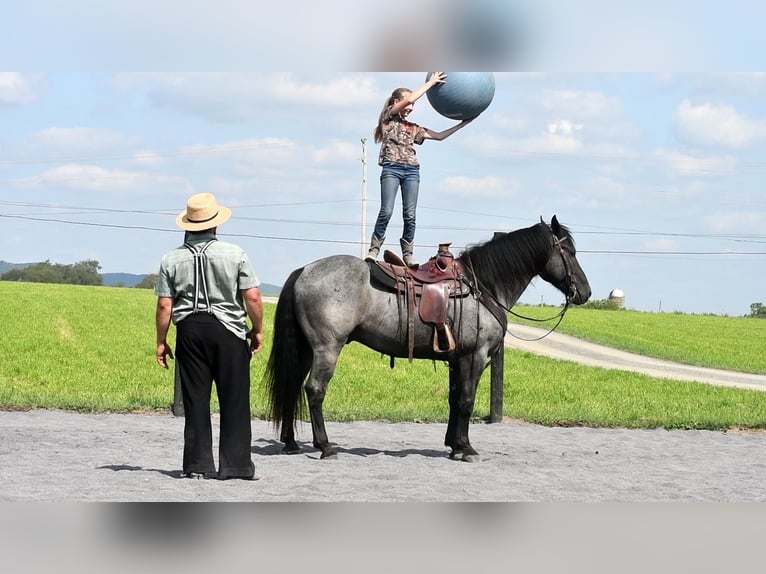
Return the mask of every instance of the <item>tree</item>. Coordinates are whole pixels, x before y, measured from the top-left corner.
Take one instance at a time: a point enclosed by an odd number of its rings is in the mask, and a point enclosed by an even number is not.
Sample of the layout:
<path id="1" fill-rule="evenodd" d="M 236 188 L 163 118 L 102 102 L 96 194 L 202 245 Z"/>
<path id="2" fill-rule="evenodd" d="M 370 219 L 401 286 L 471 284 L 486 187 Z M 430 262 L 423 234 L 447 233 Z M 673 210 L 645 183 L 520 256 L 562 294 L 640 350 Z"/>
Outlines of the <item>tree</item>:
<path id="1" fill-rule="evenodd" d="M 751 314 L 750 312 L 750 317 L 759 318 L 766 318 L 766 306 L 759 302 L 750 304 Z"/>
<path id="2" fill-rule="evenodd" d="M 101 267 L 98 261 L 94 260 L 85 260 L 69 266 L 64 266 L 63 273 L 64 279 L 63 283 L 67 283 L 83 285 L 102 285 L 103 281 L 99 272 Z"/>
<path id="3" fill-rule="evenodd" d="M 136 283 L 135 288 L 154 289 L 158 276 L 158 274 L 147 274 L 137 285 Z"/>
<path id="4" fill-rule="evenodd" d="M 103 285 L 103 280 L 99 273 L 100 265 L 98 261 L 92 260 L 81 261 L 72 265 L 52 264 L 49 260 L 21 269 L 13 269 L 0 276 L 0 280 L 66 284 L 93 285 Z"/>

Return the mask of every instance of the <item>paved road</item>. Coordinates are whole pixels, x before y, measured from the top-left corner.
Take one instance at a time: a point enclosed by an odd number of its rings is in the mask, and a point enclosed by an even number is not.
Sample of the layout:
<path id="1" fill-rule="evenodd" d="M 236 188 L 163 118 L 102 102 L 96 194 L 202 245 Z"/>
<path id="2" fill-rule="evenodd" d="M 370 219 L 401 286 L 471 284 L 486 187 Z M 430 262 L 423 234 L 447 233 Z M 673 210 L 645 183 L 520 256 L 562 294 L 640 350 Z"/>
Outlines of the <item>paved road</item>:
<path id="1" fill-rule="evenodd" d="M 587 342 L 565 334 L 554 332 L 540 340 L 533 341 L 548 332 L 544 329 L 513 324 L 508 328 L 512 334 L 506 336 L 505 343 L 507 347 L 525 351 L 552 358 L 580 363 L 584 365 L 637 372 L 657 377 L 766 391 L 766 376 L 691 366 L 646 357 Z"/>

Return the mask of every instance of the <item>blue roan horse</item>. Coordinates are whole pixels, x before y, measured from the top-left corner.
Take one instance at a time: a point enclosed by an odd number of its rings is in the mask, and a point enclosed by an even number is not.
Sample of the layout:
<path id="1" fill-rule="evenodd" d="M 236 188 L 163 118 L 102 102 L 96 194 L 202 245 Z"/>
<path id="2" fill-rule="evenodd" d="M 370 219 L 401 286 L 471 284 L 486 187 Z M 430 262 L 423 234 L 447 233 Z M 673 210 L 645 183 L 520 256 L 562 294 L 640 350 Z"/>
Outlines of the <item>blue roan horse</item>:
<path id="1" fill-rule="evenodd" d="M 467 248 L 456 258 L 465 272 L 459 281 L 470 287 L 471 295 L 448 307 L 449 324 L 454 335 L 454 350 L 445 354 L 433 347 L 434 328 L 417 318 L 408 317 L 401 293 L 375 285 L 372 280 L 371 263 L 350 255 L 336 255 L 315 261 L 292 272 L 283 287 L 276 310 L 272 347 L 267 369 L 272 420 L 281 433 L 285 454 L 301 452 L 295 438 L 295 424 L 304 414 L 303 387 L 306 393 L 313 434 L 313 445 L 322 451 L 322 458 L 336 457 L 337 452 L 328 441 L 322 407 L 328 385 L 333 375 L 339 354 L 347 343 L 356 341 L 388 356 L 445 361 L 449 364 L 449 417 L 444 444 L 451 448 L 450 458 L 474 462 L 479 456 L 469 442 L 469 424 L 473 411 L 477 384 L 490 356 L 503 345 L 506 328 L 507 314 L 534 277 L 539 276 L 563 292 L 568 303 L 583 304 L 590 298 L 591 291 L 587 278 L 576 258 L 575 246 L 569 232 L 554 216 L 550 225 L 542 221 L 530 227 L 499 235 L 489 241 Z"/>

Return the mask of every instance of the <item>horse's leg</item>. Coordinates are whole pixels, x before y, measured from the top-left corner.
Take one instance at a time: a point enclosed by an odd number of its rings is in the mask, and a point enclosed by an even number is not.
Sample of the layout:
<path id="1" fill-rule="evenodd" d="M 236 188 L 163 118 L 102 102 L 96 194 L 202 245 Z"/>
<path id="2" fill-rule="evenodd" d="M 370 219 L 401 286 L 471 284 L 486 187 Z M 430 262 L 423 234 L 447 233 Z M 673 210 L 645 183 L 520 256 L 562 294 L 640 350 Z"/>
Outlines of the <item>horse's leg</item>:
<path id="1" fill-rule="evenodd" d="M 479 352 L 472 355 L 460 357 L 451 364 L 450 379 L 450 421 L 445 439 L 445 444 L 453 449 L 450 455 L 451 459 L 469 462 L 475 462 L 479 460 L 479 453 L 470 445 L 469 434 L 469 426 L 474 407 L 477 386 L 480 377 L 486 366 L 484 359 Z"/>
<path id="2" fill-rule="evenodd" d="M 294 427 L 295 423 L 294 412 L 292 412 L 292 417 L 288 417 L 284 418 L 281 424 L 281 428 L 280 439 L 284 446 L 282 450 L 282 454 L 299 454 L 301 450 L 295 439 Z"/>
<path id="3" fill-rule="evenodd" d="M 324 346 L 314 350 L 314 356 L 309 377 L 305 385 L 305 389 L 311 421 L 314 447 L 322 450 L 321 459 L 337 458 L 337 451 L 330 445 L 326 431 L 325 422 L 323 414 L 323 403 L 329 383 L 334 373 L 338 356 L 342 348 L 329 348 Z"/>
<path id="4" fill-rule="evenodd" d="M 458 415 L 458 399 L 460 395 L 459 372 L 459 366 L 451 362 L 449 365 L 449 393 L 448 397 L 449 411 L 449 416 L 444 444 L 454 450 L 456 443 Z"/>

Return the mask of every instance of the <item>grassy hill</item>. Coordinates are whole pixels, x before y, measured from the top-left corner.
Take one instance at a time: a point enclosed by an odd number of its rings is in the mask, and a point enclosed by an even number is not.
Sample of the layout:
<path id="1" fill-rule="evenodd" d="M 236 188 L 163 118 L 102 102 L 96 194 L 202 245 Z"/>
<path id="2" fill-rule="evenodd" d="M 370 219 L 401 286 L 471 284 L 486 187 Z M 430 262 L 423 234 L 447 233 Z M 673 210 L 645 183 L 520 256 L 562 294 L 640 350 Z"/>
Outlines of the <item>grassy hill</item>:
<path id="1" fill-rule="evenodd" d="M 134 412 L 169 409 L 173 399 L 174 369 L 161 369 L 155 362 L 154 312 L 155 298 L 149 289 L 0 282 L 0 322 L 9 336 L 0 337 L 0 409 L 55 408 L 91 412 Z M 584 366 L 508 349 L 505 354 L 503 416 L 540 424 L 646 428 L 686 428 L 692 429 L 766 428 L 766 392 L 660 379 L 636 373 Z M 766 320 L 627 312 L 577 308 L 569 311 L 561 330 L 583 329 L 612 338 L 615 346 L 638 340 L 646 352 L 660 357 L 683 347 L 687 362 L 747 371 L 765 372 L 762 343 L 766 336 Z M 397 360 L 392 370 L 388 357 L 353 342 L 342 352 L 324 404 L 327 420 L 446 421 L 448 413 L 448 369 L 444 362 Z M 264 304 L 264 350 L 251 361 L 252 382 L 251 411 L 258 418 L 268 418 L 268 401 L 264 373 L 270 350 L 275 303 Z M 478 385 L 474 415 L 478 420 L 489 416 L 489 368 Z M 168 340 L 174 346 L 174 328 Z"/>

